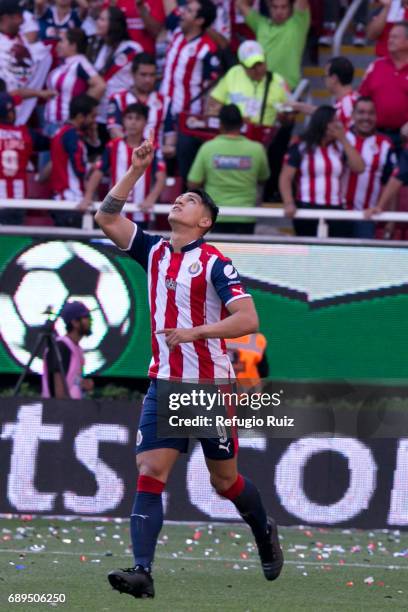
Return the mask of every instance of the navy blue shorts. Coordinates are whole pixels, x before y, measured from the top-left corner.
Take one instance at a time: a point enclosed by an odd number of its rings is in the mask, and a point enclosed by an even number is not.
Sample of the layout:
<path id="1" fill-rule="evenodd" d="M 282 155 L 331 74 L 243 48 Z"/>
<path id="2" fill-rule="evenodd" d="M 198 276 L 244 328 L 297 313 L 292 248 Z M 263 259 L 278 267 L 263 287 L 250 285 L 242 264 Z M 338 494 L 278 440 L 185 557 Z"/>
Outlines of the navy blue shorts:
<path id="1" fill-rule="evenodd" d="M 155 380 L 152 380 L 144 400 L 137 434 L 136 447 L 136 454 L 155 449 L 166 448 L 173 448 L 178 450 L 182 453 L 187 453 L 188 450 L 189 438 L 157 438 L 157 384 Z M 237 455 L 238 447 L 238 442 L 237 438 L 199 438 L 203 451 L 205 457 L 209 459 L 220 460 L 230 459 Z"/>

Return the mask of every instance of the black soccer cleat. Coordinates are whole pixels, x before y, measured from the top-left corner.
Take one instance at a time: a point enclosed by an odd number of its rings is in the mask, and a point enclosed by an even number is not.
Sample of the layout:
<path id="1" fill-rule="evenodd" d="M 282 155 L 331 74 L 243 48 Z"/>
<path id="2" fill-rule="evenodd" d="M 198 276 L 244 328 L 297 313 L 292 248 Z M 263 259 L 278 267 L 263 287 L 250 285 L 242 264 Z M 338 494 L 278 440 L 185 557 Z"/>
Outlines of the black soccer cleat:
<path id="1" fill-rule="evenodd" d="M 264 539 L 257 541 L 257 545 L 263 571 L 264 575 L 267 580 L 272 581 L 278 578 L 281 572 L 284 562 L 283 553 L 279 541 L 277 526 L 273 518 L 268 518 L 267 532 Z"/>
<path id="2" fill-rule="evenodd" d="M 154 582 L 150 572 L 147 572 L 140 564 L 132 568 L 115 570 L 113 570 L 108 575 L 108 580 L 113 589 L 117 590 L 121 593 L 126 593 L 135 597 L 136 598 L 154 598 Z"/>

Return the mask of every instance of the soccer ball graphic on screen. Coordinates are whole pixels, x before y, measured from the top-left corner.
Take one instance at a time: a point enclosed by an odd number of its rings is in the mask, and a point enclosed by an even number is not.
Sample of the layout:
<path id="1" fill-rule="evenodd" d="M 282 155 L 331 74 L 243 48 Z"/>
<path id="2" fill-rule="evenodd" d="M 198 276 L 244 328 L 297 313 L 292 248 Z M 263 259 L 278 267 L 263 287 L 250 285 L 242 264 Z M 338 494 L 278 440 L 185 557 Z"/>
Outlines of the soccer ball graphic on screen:
<path id="1" fill-rule="evenodd" d="M 10 353 L 19 364 L 24 365 L 28 362 L 40 330 L 46 319 L 45 311 L 50 307 L 54 313 L 59 313 L 65 302 L 77 300 L 83 302 L 92 312 L 92 334 L 80 341 L 85 353 L 85 374 L 93 373 L 113 363 L 121 354 L 128 341 L 132 326 L 133 311 L 131 295 L 124 279 L 112 260 L 95 248 L 80 242 L 51 240 L 31 246 L 17 256 L 7 267 L 2 277 L 2 289 L 0 293 L 0 304 L 1 336 Z M 42 373 L 42 359 L 36 357 L 30 369 L 37 373 Z M 58 317 L 55 328 L 58 335 L 64 335 L 66 331 L 62 320 Z"/>

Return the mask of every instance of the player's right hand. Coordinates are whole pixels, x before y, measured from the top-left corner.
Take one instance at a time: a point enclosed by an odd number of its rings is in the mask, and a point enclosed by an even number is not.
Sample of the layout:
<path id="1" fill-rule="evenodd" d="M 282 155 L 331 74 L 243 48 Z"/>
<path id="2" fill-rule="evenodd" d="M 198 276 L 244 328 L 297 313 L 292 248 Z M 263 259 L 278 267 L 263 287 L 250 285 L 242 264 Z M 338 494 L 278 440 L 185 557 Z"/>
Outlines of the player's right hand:
<path id="1" fill-rule="evenodd" d="M 132 167 L 136 170 L 144 172 L 151 163 L 152 163 L 154 155 L 154 130 L 151 130 L 149 134 L 149 138 L 143 142 L 140 146 L 134 149 L 132 155 Z"/>

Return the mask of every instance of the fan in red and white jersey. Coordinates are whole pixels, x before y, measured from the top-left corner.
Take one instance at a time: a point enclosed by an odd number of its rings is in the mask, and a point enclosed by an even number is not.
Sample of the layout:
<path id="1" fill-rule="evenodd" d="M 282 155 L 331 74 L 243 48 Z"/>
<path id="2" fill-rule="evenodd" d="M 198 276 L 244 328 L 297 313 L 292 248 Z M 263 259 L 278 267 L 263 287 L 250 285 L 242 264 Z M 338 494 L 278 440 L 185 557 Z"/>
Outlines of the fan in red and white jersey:
<path id="1" fill-rule="evenodd" d="M 374 102 L 369 98 L 361 97 L 356 103 L 353 114 L 354 122 L 353 128 L 347 134 L 347 138 L 354 148 L 359 152 L 365 163 L 365 169 L 363 173 L 358 175 L 347 169 L 344 179 L 344 196 L 347 208 L 357 210 L 363 210 L 375 207 L 384 186 L 390 177 L 397 162 L 397 158 L 391 141 L 388 137 L 376 131 L 376 125 L 377 117 Z M 375 225 L 362 222 L 354 223 L 353 237 L 370 238 L 374 236 Z"/>
<path id="2" fill-rule="evenodd" d="M 57 55 L 64 61 L 48 75 L 47 87 L 56 92 L 56 96 L 47 102 L 45 109 L 45 119 L 47 123 L 52 125 L 54 133 L 69 117 L 69 106 L 72 98 L 86 92 L 96 99 L 101 99 L 106 87 L 105 83 L 84 54 L 86 50 L 87 40 L 85 33 L 80 28 L 75 28 L 61 32 L 59 42 L 57 46 Z"/>
<path id="3" fill-rule="evenodd" d="M 100 181 L 103 175 L 109 175 L 112 187 L 126 173 L 131 163 L 133 150 L 143 142 L 148 116 L 148 108 L 140 103 L 133 103 L 126 108 L 123 114 L 124 137 L 117 138 L 109 142 L 104 152 L 102 160 L 96 167 L 89 181 Z M 165 185 L 166 177 L 165 166 L 160 151 L 156 149 L 156 153 L 152 163 L 130 192 L 127 201 L 136 205 L 139 209 L 131 215 L 133 219 L 141 228 L 146 228 L 153 217 L 152 212 L 157 201 Z"/>
<path id="4" fill-rule="evenodd" d="M 242 40 L 255 39 L 254 31 L 246 25 L 244 17 L 237 7 L 235 0 L 214 0 L 217 10 L 217 14 L 216 19 L 213 25 L 213 29 L 218 32 L 230 42 L 232 50 L 236 52 Z M 251 7 L 254 10 L 259 12 L 261 3 L 260 0 L 253 0 Z"/>
<path id="5" fill-rule="evenodd" d="M 297 208 L 320 208 L 339 209 L 343 208 L 342 177 L 348 165 L 352 171 L 358 174 L 362 173 L 365 167 L 361 156 L 347 139 L 342 125 L 336 120 L 335 109 L 329 106 L 321 106 L 313 114 L 306 130 L 299 142 L 294 144 L 289 148 L 280 177 L 280 189 L 287 216 L 295 217 Z M 294 219 L 295 230 L 298 235 L 316 235 L 317 221 L 313 220 Z M 330 230 L 330 235 L 340 236 L 345 228 L 338 225 L 344 222 L 329 222 Z M 296 200 L 293 196 L 293 182 L 296 182 Z"/>
<path id="6" fill-rule="evenodd" d="M 102 38 L 103 44 L 99 51 L 94 64 L 95 68 L 106 82 L 106 90 L 100 104 L 98 122 L 106 123 L 108 111 L 109 100 L 114 93 L 126 89 L 130 89 L 133 83 L 131 68 L 132 62 L 136 55 L 142 51 L 141 45 L 131 40 L 127 30 L 126 19 L 121 10 L 116 7 L 109 7 L 101 12 L 97 22 L 97 35 Z"/>
<path id="7" fill-rule="evenodd" d="M 144 137 L 147 138 L 150 130 L 154 130 L 155 140 L 161 148 L 164 133 L 166 142 L 174 133 L 174 124 L 170 111 L 170 99 L 155 90 L 157 75 L 155 57 L 146 53 L 140 53 L 134 59 L 132 63 L 133 86 L 129 89 L 125 89 L 114 94 L 110 99 L 108 110 L 108 128 L 111 138 L 123 137 L 122 119 L 124 111 L 130 104 L 139 103 L 146 105 L 149 111 Z"/>
<path id="8" fill-rule="evenodd" d="M 354 67 L 351 61 L 345 57 L 340 56 L 330 59 L 325 68 L 325 83 L 327 88 L 334 97 L 335 100 L 334 105 L 336 109 L 336 114 L 337 118 L 343 125 L 346 130 L 350 128 L 352 124 L 352 117 L 354 105 L 360 95 L 353 90 L 352 84 L 354 77 Z"/>
<path id="9" fill-rule="evenodd" d="M 353 108 L 359 96 L 358 92 L 353 90 L 354 66 L 348 58 L 340 56 L 329 60 L 325 67 L 325 84 L 327 89 L 333 96 L 333 104 L 336 110 L 336 117 L 343 125 L 346 130 L 350 129 L 352 124 Z M 308 114 L 312 114 L 317 108 L 316 106 L 301 102 L 295 102 L 291 104 L 295 110 Z"/>
<path id="10" fill-rule="evenodd" d="M 86 94 L 81 94 L 71 100 L 69 111 L 69 120 L 56 132 L 51 141 L 51 155 L 52 163 L 51 180 L 55 200 L 63 200 L 77 202 L 79 210 L 85 211 L 91 203 L 96 187 L 90 180 L 86 181 L 87 165 L 88 161 L 86 147 L 83 135 L 84 131 L 91 125 L 95 123 L 97 110 L 97 101 Z M 82 214 L 77 211 L 60 211 L 52 213 L 56 225 L 82 227 Z"/>
<path id="11" fill-rule="evenodd" d="M 24 199 L 26 195 L 27 166 L 32 153 L 33 147 L 32 139 L 27 126 L 14 126 L 15 116 L 14 105 L 12 97 L 6 93 L 0 93 L 0 199 Z M 0 223 L 9 224 L 17 224 L 22 223 L 24 215 L 23 211 L 10 209 L 0 210 Z"/>
<path id="12" fill-rule="evenodd" d="M 219 60 L 216 54 L 217 48 L 215 43 L 205 31 L 214 22 L 216 15 L 216 9 L 213 3 L 208 0 L 195 0 L 187 3 L 179 12 L 173 12 L 167 19 L 167 26 L 174 31 L 167 52 L 163 78 L 161 86 L 161 93 L 169 97 L 172 101 L 172 114 L 176 116 L 182 111 L 189 110 L 194 113 L 202 113 L 203 101 L 199 96 L 208 83 L 217 76 L 219 68 Z"/>
<path id="13" fill-rule="evenodd" d="M 116 6 L 122 10 L 126 16 L 129 33 L 132 39 L 140 44 L 145 52 L 151 53 L 155 53 L 155 41 L 165 21 L 165 14 L 163 4 L 163 0 L 116 0 Z"/>

